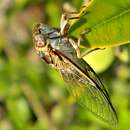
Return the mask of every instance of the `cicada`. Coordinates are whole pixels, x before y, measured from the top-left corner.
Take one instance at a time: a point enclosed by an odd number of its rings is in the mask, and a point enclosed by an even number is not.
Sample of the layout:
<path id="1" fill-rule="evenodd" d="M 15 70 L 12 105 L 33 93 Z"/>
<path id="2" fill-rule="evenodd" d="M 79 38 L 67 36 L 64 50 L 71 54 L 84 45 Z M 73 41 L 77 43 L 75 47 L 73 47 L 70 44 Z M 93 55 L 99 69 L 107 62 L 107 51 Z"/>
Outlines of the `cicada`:
<path id="1" fill-rule="evenodd" d="M 105 121 L 113 125 L 117 124 L 117 117 L 116 112 L 110 100 L 108 93 L 100 80 L 97 75 L 87 62 L 81 57 L 80 56 L 80 51 L 79 47 L 81 38 L 77 39 L 72 38 L 67 35 L 67 33 L 69 29 L 69 23 L 68 21 L 73 18 L 68 15 L 64 14 L 62 15 L 60 28 L 53 28 L 43 24 L 44 23 L 40 23 L 35 26 L 33 32 L 33 40 L 36 52 L 45 62 L 60 72 L 65 82 L 68 83 L 68 87 L 71 95 L 73 95 L 74 99 L 84 108 L 90 111 L 96 115 L 96 116 Z"/>

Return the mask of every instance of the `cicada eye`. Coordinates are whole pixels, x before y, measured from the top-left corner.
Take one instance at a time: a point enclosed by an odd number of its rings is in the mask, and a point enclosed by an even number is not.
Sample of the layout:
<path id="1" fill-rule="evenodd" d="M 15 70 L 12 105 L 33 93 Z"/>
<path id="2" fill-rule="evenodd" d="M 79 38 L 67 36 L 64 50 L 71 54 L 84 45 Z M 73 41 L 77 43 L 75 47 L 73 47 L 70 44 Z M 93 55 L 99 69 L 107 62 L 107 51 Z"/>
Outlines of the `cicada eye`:
<path id="1" fill-rule="evenodd" d="M 38 48 L 42 48 L 46 46 L 46 40 L 44 36 L 40 34 L 36 35 L 35 34 L 34 39 L 35 47 Z"/>

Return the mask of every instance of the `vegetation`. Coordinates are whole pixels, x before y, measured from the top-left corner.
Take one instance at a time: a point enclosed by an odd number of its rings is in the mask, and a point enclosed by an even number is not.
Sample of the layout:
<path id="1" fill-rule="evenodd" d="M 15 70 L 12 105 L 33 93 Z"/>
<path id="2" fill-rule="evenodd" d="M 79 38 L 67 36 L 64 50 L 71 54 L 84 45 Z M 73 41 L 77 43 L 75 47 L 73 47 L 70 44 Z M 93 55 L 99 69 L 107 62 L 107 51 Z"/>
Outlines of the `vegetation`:
<path id="1" fill-rule="evenodd" d="M 90 64 L 99 75 L 105 86 L 117 111 L 119 122 L 116 128 L 108 126 L 99 120 L 86 110 L 77 105 L 76 104 L 66 90 L 66 86 L 61 77 L 60 74 L 51 68 L 38 57 L 33 47 L 32 40 L 32 30 L 35 25 L 40 22 L 43 22 L 51 26 L 59 27 L 61 14 L 62 14 L 62 7 L 70 5 L 71 9 L 80 9 L 82 1 L 78 0 L 77 1 L 71 0 L 65 4 L 66 0 L 59 0 L 55 1 L 51 0 L 1 0 L 0 3 L 0 130 L 96 130 L 130 130 L 130 125 L 129 121 L 130 117 L 130 83 L 130 45 L 125 43 L 130 43 L 130 29 L 129 31 L 130 23 L 129 10 L 130 4 L 129 0 L 95 0 L 88 9 L 90 13 L 84 15 L 80 14 L 80 21 L 74 21 L 70 30 L 69 35 L 79 37 L 79 34 L 86 28 L 90 28 L 90 32 L 86 35 L 87 41 L 81 44 L 86 48 L 80 48 L 86 50 L 88 46 L 92 48 L 99 47 L 107 49 L 102 50 L 98 50 L 84 57 L 86 61 Z M 97 26 L 97 23 L 106 21 L 106 19 L 111 19 L 111 15 L 118 15 L 125 12 L 129 12 L 125 16 L 121 16 L 108 24 L 101 24 L 101 27 Z M 87 23 L 81 25 L 80 27 L 83 18 L 87 19 Z M 111 30 L 108 30 L 109 26 Z"/>

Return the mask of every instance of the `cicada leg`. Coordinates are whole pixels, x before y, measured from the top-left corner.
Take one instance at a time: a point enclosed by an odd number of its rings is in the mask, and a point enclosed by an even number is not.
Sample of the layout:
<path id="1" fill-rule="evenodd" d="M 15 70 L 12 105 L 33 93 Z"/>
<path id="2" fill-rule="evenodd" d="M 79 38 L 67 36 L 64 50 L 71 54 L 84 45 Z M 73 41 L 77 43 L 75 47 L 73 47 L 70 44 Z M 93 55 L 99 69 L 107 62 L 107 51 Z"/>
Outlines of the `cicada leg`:
<path id="1" fill-rule="evenodd" d="M 106 48 L 94 48 L 90 49 L 87 51 L 86 51 L 82 54 L 80 54 L 80 47 L 79 49 L 80 45 L 81 39 L 84 39 L 85 35 L 91 30 L 89 29 L 86 30 L 81 33 L 79 38 L 75 41 L 73 39 L 69 39 L 70 42 L 73 47 L 74 47 L 78 58 L 80 58 L 84 57 L 84 56 L 89 54 L 95 51 L 99 50 L 103 50 Z"/>
<path id="2" fill-rule="evenodd" d="M 67 33 L 69 29 L 70 25 L 69 21 L 75 19 L 79 19 L 80 18 L 79 15 L 80 17 L 80 12 L 72 12 L 66 13 L 66 12 L 62 14 L 60 25 L 60 32 L 62 36 L 65 36 Z M 77 54 L 77 57 L 80 57 L 80 49 L 79 51 L 80 42 L 81 38 L 79 38 L 76 43 L 74 40 L 70 39 L 69 40 L 72 45 L 75 49 Z M 84 7 L 85 6 L 81 7 L 84 8 Z"/>
<path id="3" fill-rule="evenodd" d="M 69 39 L 70 42 L 73 47 L 74 47 L 78 58 L 82 58 L 83 57 L 80 53 L 80 47 L 79 49 L 81 40 L 85 39 L 85 35 L 90 32 L 90 29 L 87 29 L 85 30 L 81 33 L 79 38 L 75 41 L 71 39 Z M 87 54 L 88 54 L 88 53 L 87 52 Z M 85 53 L 85 55 L 86 55 L 86 54 Z"/>
<path id="4" fill-rule="evenodd" d="M 61 17 L 60 28 L 61 30 L 60 31 L 61 35 L 66 35 L 69 29 L 70 25 L 69 21 L 73 19 L 79 19 L 79 17 L 78 16 L 74 16 L 75 13 L 78 13 L 76 12 L 70 12 L 68 13 L 64 12 Z M 72 15 L 73 15 L 73 16 L 72 17 Z"/>
<path id="5" fill-rule="evenodd" d="M 86 6 L 82 6 L 80 10 L 81 11 L 73 12 L 64 12 L 61 17 L 60 26 L 61 31 L 60 29 L 60 31 L 61 35 L 65 35 L 68 31 L 70 26 L 70 21 L 75 19 L 79 19 L 81 15 L 82 14 L 83 14 L 86 9 Z"/>
<path id="6" fill-rule="evenodd" d="M 90 6 L 89 5 L 94 1 L 92 0 L 84 0 L 84 2 L 79 11 L 75 12 L 65 12 L 63 13 L 61 19 L 60 26 L 61 32 L 60 30 L 61 35 L 65 35 L 67 33 L 70 26 L 70 25 L 69 21 L 75 19 L 79 19 L 81 15 L 82 16 L 86 11 L 86 8 Z"/>
<path id="7" fill-rule="evenodd" d="M 81 55 L 80 56 L 79 58 L 85 57 L 84 56 L 89 54 L 93 52 L 98 50 L 102 50 L 106 48 L 91 48 L 93 49 L 88 49 L 90 50 L 86 51 Z M 80 34 L 80 38 L 78 39 L 85 39 L 85 35 L 89 33 L 91 30 L 90 28 L 89 28 L 85 30 Z"/>
<path id="8" fill-rule="evenodd" d="M 81 15 L 83 15 L 86 9 L 86 7 L 87 7 L 91 4 L 93 0 L 88 0 L 86 5 L 86 2 L 85 5 L 84 5 L 81 7 L 79 12 L 64 12 L 61 17 L 60 27 L 60 31 L 61 35 L 65 36 L 66 35 L 68 31 L 70 26 L 70 22 L 68 21 L 75 19 L 79 19 Z M 86 30 L 82 33 L 81 32 L 80 39 L 79 37 L 76 43 L 74 40 L 70 39 L 69 40 L 72 45 L 75 49 L 77 54 L 77 57 L 80 58 L 80 49 L 79 48 L 81 39 L 83 39 L 84 35 L 89 32 L 88 29 Z"/>
<path id="9" fill-rule="evenodd" d="M 76 52 L 76 54 L 79 59 L 80 56 L 80 48 L 79 50 L 80 42 L 80 38 L 75 41 L 74 40 L 70 38 L 69 41 L 75 50 Z"/>

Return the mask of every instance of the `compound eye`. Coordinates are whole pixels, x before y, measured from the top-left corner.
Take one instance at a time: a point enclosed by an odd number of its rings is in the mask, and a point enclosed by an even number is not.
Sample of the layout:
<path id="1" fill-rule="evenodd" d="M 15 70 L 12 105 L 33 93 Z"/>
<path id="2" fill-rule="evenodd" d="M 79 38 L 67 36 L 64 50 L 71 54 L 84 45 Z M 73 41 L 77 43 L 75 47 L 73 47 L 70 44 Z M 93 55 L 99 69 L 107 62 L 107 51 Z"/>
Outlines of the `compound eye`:
<path id="1" fill-rule="evenodd" d="M 35 46 L 38 48 L 41 48 L 46 46 L 46 39 L 40 34 L 39 34 L 35 36 L 34 39 Z"/>

